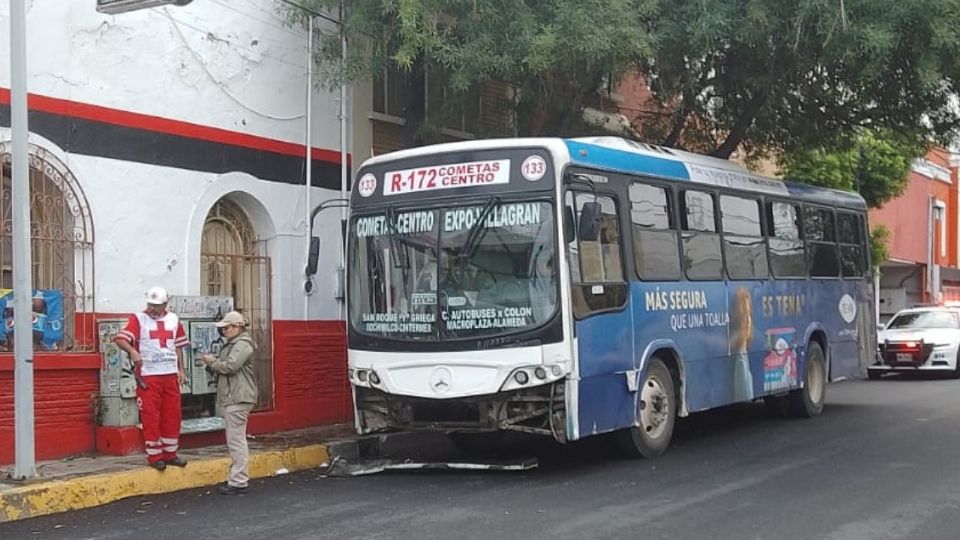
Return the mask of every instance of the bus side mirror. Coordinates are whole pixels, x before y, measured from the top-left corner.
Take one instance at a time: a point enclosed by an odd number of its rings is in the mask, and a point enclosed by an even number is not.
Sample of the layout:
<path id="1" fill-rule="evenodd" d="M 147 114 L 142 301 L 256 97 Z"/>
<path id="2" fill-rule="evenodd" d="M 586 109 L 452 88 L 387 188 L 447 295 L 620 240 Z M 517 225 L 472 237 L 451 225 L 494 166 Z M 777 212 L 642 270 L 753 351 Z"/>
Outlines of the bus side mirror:
<path id="1" fill-rule="evenodd" d="M 599 203 L 595 202 L 587 202 L 582 206 L 577 232 L 577 234 L 582 242 L 587 242 L 596 241 L 599 237 L 601 225 L 601 208 Z"/>
<path id="2" fill-rule="evenodd" d="M 572 206 L 565 205 L 563 215 L 563 229 L 565 241 L 568 243 L 572 242 L 576 239 L 575 230 L 575 220 Z"/>
<path id="3" fill-rule="evenodd" d="M 308 277 L 316 274 L 318 266 L 320 247 L 320 237 L 311 237 L 305 273 Z"/>

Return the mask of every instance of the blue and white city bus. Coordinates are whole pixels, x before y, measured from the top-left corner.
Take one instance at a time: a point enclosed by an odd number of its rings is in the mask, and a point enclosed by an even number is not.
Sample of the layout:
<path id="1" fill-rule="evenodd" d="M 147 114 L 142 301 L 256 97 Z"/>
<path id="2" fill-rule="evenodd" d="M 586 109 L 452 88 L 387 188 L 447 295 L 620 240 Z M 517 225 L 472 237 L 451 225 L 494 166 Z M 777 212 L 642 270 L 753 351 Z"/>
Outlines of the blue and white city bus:
<path id="1" fill-rule="evenodd" d="M 773 407 L 807 418 L 822 413 L 827 381 L 857 376 L 877 353 L 867 238 L 867 207 L 859 195 L 787 183 L 755 175 L 725 160 L 613 138 L 500 139 L 445 144 L 389 153 L 364 162 L 353 190 L 348 235 L 348 369 L 354 395 L 356 429 L 361 433 L 389 430 L 440 430 L 464 445 L 485 432 L 519 431 L 550 436 L 563 443 L 614 431 L 631 455 L 653 457 L 668 448 L 676 416 L 762 398 Z"/>

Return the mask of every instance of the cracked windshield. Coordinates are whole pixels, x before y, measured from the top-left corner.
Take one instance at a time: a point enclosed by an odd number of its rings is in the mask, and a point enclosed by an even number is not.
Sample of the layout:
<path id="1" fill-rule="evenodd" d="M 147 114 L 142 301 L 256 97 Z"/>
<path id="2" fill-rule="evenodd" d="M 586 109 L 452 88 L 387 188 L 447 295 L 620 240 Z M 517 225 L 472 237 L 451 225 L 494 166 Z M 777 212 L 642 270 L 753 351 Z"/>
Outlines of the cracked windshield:
<path id="1" fill-rule="evenodd" d="M 509 334 L 538 327 L 550 319 L 557 307 L 557 283 L 552 206 L 546 202 L 501 202 L 495 197 L 482 204 L 425 210 L 395 211 L 357 217 L 351 222 L 352 258 L 350 316 L 353 327 L 363 333 L 398 339 L 435 340 L 442 338 L 465 338 Z"/>

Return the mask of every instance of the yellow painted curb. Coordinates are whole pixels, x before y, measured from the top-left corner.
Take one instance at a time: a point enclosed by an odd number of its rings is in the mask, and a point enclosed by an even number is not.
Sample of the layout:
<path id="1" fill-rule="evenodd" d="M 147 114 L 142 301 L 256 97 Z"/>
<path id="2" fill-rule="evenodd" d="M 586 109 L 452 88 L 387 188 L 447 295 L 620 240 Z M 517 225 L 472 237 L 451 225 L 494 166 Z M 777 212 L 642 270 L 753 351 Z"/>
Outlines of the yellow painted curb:
<path id="1" fill-rule="evenodd" d="M 230 461 L 228 457 L 191 460 L 184 469 L 169 467 L 162 473 L 146 466 L 132 470 L 76 477 L 62 480 L 53 480 L 0 491 L 0 523 L 102 505 L 129 497 L 164 493 L 213 485 L 225 481 Z M 279 469 L 284 468 L 291 472 L 317 467 L 327 462 L 329 455 L 325 445 L 319 444 L 282 450 L 251 452 L 249 464 L 250 478 L 261 478 L 275 475 Z"/>

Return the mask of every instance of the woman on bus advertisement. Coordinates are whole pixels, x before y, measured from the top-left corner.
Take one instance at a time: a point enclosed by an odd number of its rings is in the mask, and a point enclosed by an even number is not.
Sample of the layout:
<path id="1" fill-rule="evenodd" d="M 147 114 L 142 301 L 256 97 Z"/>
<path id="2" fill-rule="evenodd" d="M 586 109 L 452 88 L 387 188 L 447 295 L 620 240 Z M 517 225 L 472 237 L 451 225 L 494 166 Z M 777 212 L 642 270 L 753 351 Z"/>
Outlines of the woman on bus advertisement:
<path id="1" fill-rule="evenodd" d="M 751 296 L 748 290 L 744 287 L 738 287 L 735 291 L 730 312 L 730 354 L 733 361 L 733 402 L 752 400 L 754 396 L 753 385 L 753 379 L 750 367 L 749 352 L 749 346 L 752 340 L 753 328 Z"/>

